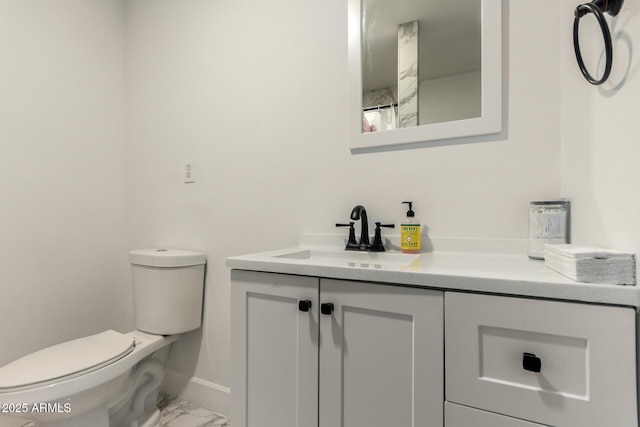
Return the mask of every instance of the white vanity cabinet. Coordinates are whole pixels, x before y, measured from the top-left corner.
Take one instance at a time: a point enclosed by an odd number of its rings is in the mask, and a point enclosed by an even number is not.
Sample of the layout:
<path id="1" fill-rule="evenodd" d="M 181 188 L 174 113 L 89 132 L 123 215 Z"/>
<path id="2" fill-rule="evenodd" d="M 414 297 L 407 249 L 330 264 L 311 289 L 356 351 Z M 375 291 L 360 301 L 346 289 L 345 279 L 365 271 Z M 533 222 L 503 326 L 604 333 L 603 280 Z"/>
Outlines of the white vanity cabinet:
<path id="1" fill-rule="evenodd" d="M 404 426 L 441 427 L 443 423 L 443 293 L 439 291 L 349 281 L 267 273 L 232 270 L 232 352 L 234 367 L 232 414 L 234 427 L 341 427 Z"/>
<path id="2" fill-rule="evenodd" d="M 465 241 L 456 242 L 456 251 L 445 250 L 451 242 L 434 238 L 434 245 L 444 249 L 406 259 L 400 253 L 349 253 L 337 243 L 327 247 L 326 236 L 311 238 L 303 246 L 229 258 L 227 264 L 232 270 L 232 349 L 235 374 L 232 385 L 232 418 L 235 427 L 638 427 L 638 338 L 640 287 L 575 282 L 553 271 L 521 252 L 527 242 Z M 300 311 L 300 301 L 310 301 L 309 311 Z"/>
<path id="3" fill-rule="evenodd" d="M 637 427 L 636 366 L 636 314 L 633 308 L 452 292 L 445 292 L 445 355 L 446 401 L 475 408 L 474 413 L 469 409 L 447 404 L 446 427 L 546 425 L 560 427 Z M 469 417 L 496 419 L 483 424 L 468 424 Z M 501 414 L 512 418 L 499 417 L 494 414 Z"/>
<path id="4" fill-rule="evenodd" d="M 638 427 L 636 326 L 638 317 L 634 307 L 486 294 L 454 290 L 413 287 L 277 273 L 232 270 L 232 348 L 234 368 L 232 391 L 232 420 L 236 427 Z"/>

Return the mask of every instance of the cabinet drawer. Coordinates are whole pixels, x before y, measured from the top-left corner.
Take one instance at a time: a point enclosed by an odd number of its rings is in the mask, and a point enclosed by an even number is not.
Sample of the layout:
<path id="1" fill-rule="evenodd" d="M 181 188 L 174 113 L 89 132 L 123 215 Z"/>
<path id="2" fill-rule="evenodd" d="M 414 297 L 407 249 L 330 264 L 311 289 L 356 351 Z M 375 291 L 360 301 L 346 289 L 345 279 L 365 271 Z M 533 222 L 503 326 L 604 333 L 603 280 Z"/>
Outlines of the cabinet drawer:
<path id="1" fill-rule="evenodd" d="M 445 338 L 446 400 L 539 423 L 557 426 L 628 426 L 637 426 L 635 345 L 635 310 L 628 308 L 447 292 L 445 296 Z"/>
<path id="2" fill-rule="evenodd" d="M 549 427 L 543 425 L 501 415 L 479 410 L 456 404 L 445 402 L 445 427 L 536 427 Z"/>

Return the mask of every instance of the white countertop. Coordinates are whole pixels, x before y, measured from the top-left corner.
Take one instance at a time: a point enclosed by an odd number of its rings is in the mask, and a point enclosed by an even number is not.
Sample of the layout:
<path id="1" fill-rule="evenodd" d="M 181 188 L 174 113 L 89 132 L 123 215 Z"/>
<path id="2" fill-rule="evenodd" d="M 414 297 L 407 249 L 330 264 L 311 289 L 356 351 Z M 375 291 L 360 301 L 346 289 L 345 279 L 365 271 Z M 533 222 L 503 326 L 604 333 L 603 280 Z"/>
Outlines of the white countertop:
<path id="1" fill-rule="evenodd" d="M 394 284 L 449 290 L 471 291 L 475 292 L 621 305 L 640 307 L 640 290 L 635 286 L 610 285 L 576 282 L 546 267 L 544 261 L 529 259 L 525 252 L 526 240 L 444 239 L 432 238 L 426 246 L 433 252 L 424 252 L 417 255 L 407 255 L 391 250 L 381 255 L 344 251 L 335 239 L 310 235 L 304 235 L 300 246 L 291 248 L 227 258 L 227 267 L 236 269 Z M 306 250 L 319 255 L 306 259 L 292 258 Z M 393 238 L 384 246 L 394 247 Z M 393 262 L 385 262 L 389 257 Z M 332 256 L 321 256 L 326 253 Z"/>

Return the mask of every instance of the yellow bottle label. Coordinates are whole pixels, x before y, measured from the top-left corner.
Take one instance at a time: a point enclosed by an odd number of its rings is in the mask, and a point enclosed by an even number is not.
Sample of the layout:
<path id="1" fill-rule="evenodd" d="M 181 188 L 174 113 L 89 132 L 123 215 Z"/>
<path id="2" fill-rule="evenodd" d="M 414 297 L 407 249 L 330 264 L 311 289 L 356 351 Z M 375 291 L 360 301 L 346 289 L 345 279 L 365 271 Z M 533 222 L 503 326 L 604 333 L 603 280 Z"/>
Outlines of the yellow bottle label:
<path id="1" fill-rule="evenodd" d="M 401 250 L 420 251 L 420 224 L 400 224 L 401 236 Z"/>

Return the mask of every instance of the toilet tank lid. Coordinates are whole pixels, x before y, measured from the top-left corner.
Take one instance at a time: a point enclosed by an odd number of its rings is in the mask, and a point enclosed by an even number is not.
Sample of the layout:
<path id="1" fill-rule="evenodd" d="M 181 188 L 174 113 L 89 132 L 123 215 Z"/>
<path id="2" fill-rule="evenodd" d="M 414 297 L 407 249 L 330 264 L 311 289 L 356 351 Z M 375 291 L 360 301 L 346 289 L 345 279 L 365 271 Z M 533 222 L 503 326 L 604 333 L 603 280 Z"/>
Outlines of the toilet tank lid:
<path id="1" fill-rule="evenodd" d="M 106 366 L 124 357 L 134 349 L 135 341 L 133 337 L 111 330 L 52 346 L 23 357 L 0 368 L 0 391 L 15 391 L 47 384 L 52 381 L 62 381 Z"/>
<path id="2" fill-rule="evenodd" d="M 155 267 L 184 267 L 188 266 L 201 265 L 206 263 L 206 259 L 205 254 L 196 252 L 172 249 L 157 248 L 155 249 L 150 249 L 134 250 L 130 252 L 130 264 Z"/>

